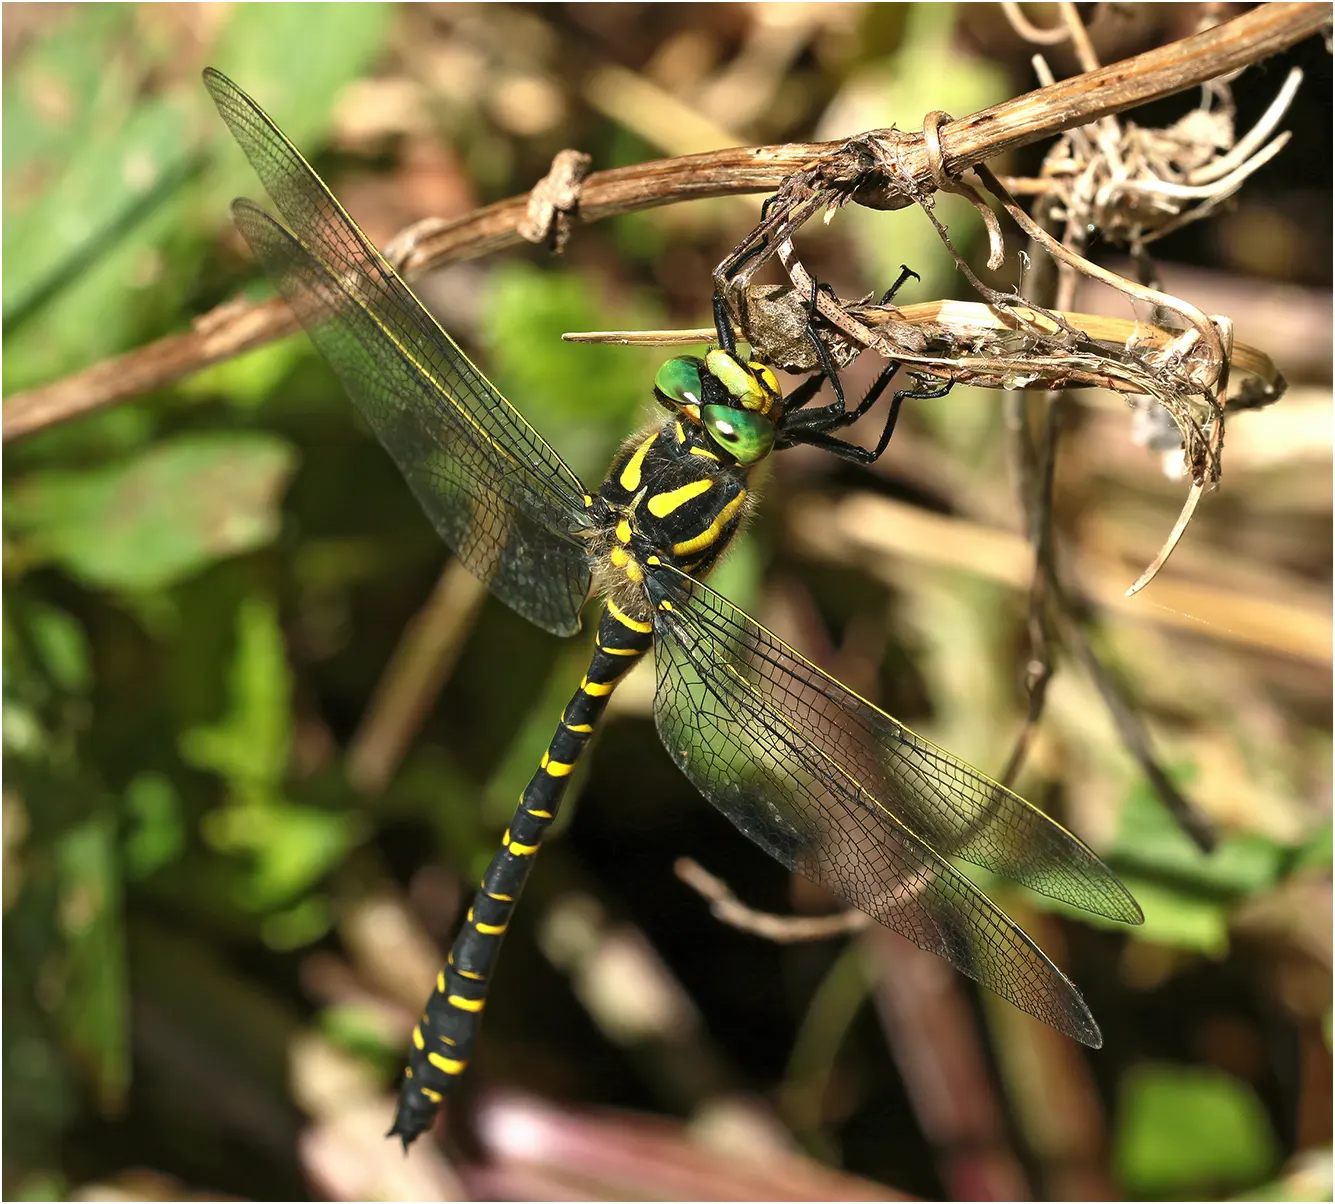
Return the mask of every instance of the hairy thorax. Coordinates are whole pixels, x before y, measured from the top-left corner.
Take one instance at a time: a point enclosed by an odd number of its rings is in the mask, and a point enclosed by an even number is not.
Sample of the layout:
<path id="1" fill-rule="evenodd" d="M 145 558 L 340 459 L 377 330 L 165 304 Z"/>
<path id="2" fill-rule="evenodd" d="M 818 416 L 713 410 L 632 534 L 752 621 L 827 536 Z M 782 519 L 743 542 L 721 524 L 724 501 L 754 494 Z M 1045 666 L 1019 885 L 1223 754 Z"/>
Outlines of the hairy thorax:
<path id="1" fill-rule="evenodd" d="M 592 539 L 593 589 L 633 618 L 648 618 L 649 606 L 643 578 L 651 555 L 693 577 L 702 578 L 713 568 L 749 514 L 753 499 L 749 481 L 753 471 L 712 450 L 707 435 L 686 419 L 669 418 L 636 434 L 621 447 L 600 489 L 595 503 L 607 508 L 606 520 Z"/>

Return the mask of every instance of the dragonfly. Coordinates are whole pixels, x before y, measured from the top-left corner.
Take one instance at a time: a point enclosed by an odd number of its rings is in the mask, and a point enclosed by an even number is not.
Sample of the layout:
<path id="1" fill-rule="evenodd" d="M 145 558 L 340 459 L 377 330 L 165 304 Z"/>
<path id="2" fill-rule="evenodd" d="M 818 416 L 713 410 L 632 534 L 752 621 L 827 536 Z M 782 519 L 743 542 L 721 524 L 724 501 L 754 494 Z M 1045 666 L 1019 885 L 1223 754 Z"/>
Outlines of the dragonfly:
<path id="1" fill-rule="evenodd" d="M 804 443 L 867 463 L 883 452 L 905 391 L 894 395 L 878 446 L 862 449 L 839 435 L 881 397 L 895 365 L 889 364 L 860 403 L 850 407 L 836 385 L 834 402 L 811 407 L 823 377 L 803 381 L 786 398 L 772 369 L 739 353 L 731 326 L 716 302 L 718 344 L 701 356 L 675 356 L 659 367 L 651 386 L 660 415 L 621 446 L 600 486 L 589 490 L 550 445 L 492 385 L 414 296 L 293 145 L 255 101 L 219 71 L 207 69 L 204 84 L 282 216 L 282 223 L 245 198 L 232 203 L 234 222 L 396 465 L 441 538 L 499 600 L 553 635 L 573 635 L 590 596 L 602 600 L 592 654 L 483 878 L 414 1031 L 390 1134 L 407 1146 L 426 1130 L 473 1055 L 492 973 L 508 924 L 570 780 L 619 681 L 652 650 L 655 669 L 654 719 L 667 754 L 703 797 L 764 851 L 1027 1012 L 1088 1047 L 1102 1045 L 1099 1028 L 1077 988 L 1006 914 L 955 865 L 959 861 L 980 867 L 1075 907 L 1130 924 L 1144 918 L 1131 893 L 1085 843 L 1022 798 L 919 735 L 821 670 L 703 581 L 748 519 L 756 470 L 774 452 Z"/>

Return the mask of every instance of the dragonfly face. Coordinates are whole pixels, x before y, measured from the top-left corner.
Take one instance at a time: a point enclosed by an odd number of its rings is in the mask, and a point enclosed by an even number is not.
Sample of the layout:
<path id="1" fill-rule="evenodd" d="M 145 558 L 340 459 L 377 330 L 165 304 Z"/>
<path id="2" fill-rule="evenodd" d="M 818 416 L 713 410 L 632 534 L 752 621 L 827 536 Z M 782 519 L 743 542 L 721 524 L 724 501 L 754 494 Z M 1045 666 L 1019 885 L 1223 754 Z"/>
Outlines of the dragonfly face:
<path id="1" fill-rule="evenodd" d="M 1008 877 L 1057 900 L 1131 924 L 1141 921 L 1139 906 L 1108 868 L 1078 839 L 1006 788 L 929 742 L 829 676 L 702 582 L 748 515 L 751 475 L 773 450 L 803 442 L 868 463 L 885 447 L 894 416 L 872 452 L 833 437 L 875 402 L 804 409 L 815 391 L 799 385 L 785 401 L 769 368 L 739 358 L 731 345 L 666 363 L 655 378 L 655 395 L 669 415 L 624 444 L 598 491 L 589 492 L 553 448 L 487 380 L 413 296 L 286 137 L 248 96 L 219 72 L 203 75 L 216 105 L 282 213 L 286 226 L 245 200 L 232 206 L 237 225 L 396 464 L 442 538 L 499 599 L 551 633 L 573 634 L 592 585 L 605 602 L 587 672 L 575 690 L 493 858 L 413 1036 L 393 1129 L 407 1145 L 429 1127 L 438 1104 L 469 1063 L 501 941 L 543 838 L 614 687 L 652 647 L 656 669 L 655 724 L 669 757 L 707 800 L 765 851 L 1067 1035 L 1097 1048 L 1101 1034 L 1075 986 L 954 864 L 958 859 Z"/>
<path id="2" fill-rule="evenodd" d="M 670 408 L 676 408 L 688 419 L 704 427 L 717 451 L 737 463 L 750 466 L 759 462 L 773 450 L 783 413 L 782 394 L 772 370 L 757 361 L 745 362 L 729 350 L 713 349 L 704 357 L 675 357 L 659 368 L 654 384 L 656 399 Z"/>

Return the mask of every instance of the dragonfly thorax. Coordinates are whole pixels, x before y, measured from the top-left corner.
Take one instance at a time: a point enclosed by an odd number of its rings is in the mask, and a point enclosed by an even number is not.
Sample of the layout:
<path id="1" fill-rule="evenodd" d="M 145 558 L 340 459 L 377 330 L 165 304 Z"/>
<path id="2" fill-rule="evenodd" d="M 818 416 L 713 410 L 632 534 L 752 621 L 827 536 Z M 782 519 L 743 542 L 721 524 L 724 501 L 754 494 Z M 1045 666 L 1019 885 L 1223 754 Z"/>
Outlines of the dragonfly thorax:
<path id="1" fill-rule="evenodd" d="M 599 490 L 593 511 L 598 530 L 590 549 L 595 591 L 613 599 L 627 614 L 643 615 L 648 607 L 644 576 L 658 564 L 665 564 L 701 578 L 714 566 L 748 515 L 752 496 L 748 483 L 754 468 L 720 452 L 704 422 L 692 422 L 683 412 L 642 431 L 623 444 Z"/>

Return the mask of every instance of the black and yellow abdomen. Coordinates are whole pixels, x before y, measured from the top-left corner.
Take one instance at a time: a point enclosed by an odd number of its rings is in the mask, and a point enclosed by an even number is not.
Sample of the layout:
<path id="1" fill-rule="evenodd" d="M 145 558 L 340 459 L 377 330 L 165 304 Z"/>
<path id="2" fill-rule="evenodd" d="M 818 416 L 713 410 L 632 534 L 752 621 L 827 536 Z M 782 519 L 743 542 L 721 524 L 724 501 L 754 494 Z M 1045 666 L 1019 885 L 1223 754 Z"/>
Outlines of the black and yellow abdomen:
<path id="1" fill-rule="evenodd" d="M 477 1036 L 493 968 L 512 915 L 544 837 L 559 810 L 571 773 L 585 750 L 614 688 L 652 645 L 652 625 L 625 615 L 610 600 L 600 621 L 595 649 L 588 669 L 567 706 L 535 774 L 524 791 L 500 847 L 485 874 L 420 1021 L 413 1031 L 409 1061 L 391 1134 L 401 1135 L 406 1145 L 428 1127 L 443 1096 L 467 1067 Z"/>

